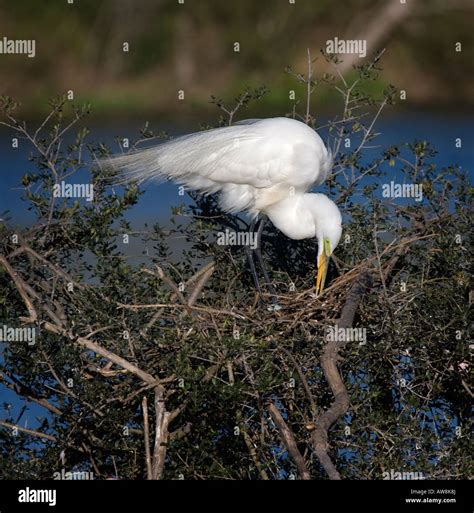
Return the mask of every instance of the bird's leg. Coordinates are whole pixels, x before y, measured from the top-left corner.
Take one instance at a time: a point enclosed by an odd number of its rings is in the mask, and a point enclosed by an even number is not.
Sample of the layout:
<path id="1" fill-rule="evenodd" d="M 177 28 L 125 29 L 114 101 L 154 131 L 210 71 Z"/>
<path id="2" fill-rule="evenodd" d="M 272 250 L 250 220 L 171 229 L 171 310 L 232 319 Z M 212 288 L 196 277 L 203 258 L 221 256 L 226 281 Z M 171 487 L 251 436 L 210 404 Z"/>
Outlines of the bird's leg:
<path id="1" fill-rule="evenodd" d="M 257 273 L 253 256 L 253 250 L 248 246 L 244 246 L 249 265 L 256 288 L 261 297 L 262 293 Z M 249 234 L 253 234 L 255 229 L 256 219 L 251 222 L 249 229 Z"/>
<path id="2" fill-rule="evenodd" d="M 270 279 L 262 256 L 261 249 L 261 238 L 266 219 L 263 216 L 260 220 L 256 236 L 256 242 L 254 252 L 256 256 L 262 271 L 264 278 L 266 287 L 270 293 L 273 307 L 276 310 L 281 308 L 278 303 L 276 290 L 273 285 Z"/>
<path id="3" fill-rule="evenodd" d="M 256 289 L 261 296 L 262 293 L 260 285 L 258 278 L 254 261 L 253 256 L 253 252 L 249 247 L 245 246 L 245 250 L 249 265 L 255 285 Z"/>

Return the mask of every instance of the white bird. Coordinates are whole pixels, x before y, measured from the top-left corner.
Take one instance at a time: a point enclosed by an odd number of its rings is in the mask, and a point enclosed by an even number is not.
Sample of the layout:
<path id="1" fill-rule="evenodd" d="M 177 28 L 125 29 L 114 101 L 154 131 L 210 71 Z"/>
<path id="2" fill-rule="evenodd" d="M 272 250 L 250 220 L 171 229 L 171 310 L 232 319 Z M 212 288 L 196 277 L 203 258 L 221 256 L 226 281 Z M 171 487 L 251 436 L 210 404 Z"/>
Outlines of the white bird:
<path id="1" fill-rule="evenodd" d="M 297 120 L 282 117 L 278 118 L 244 120 L 229 126 L 194 133 L 176 138 L 150 148 L 111 158 L 107 162 L 123 173 L 121 183 L 140 182 L 150 179 L 169 179 L 204 194 L 219 193 L 219 204 L 224 211 L 233 213 L 245 211 L 255 220 L 259 214 L 265 214 L 277 228 L 290 238 L 297 240 L 316 237 L 318 241 L 318 270 L 316 293 L 320 294 L 323 290 L 329 258 L 339 242 L 342 231 L 340 212 L 336 204 L 323 194 L 309 193 L 312 188 L 323 183 L 332 167 L 332 156 L 317 133 L 307 125 Z"/>

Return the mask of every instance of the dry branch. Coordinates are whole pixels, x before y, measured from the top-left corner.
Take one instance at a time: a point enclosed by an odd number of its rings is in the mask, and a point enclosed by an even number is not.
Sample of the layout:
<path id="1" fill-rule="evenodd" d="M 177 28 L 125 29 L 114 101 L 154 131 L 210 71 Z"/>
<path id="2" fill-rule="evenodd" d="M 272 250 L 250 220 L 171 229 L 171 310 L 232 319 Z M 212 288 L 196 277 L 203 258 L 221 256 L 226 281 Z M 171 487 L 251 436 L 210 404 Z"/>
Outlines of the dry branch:
<path id="1" fill-rule="evenodd" d="M 278 429 L 282 441 L 287 449 L 297 468 L 300 476 L 302 480 L 310 480 L 311 477 L 303 457 L 298 449 L 295 438 L 293 433 L 284 420 L 275 404 L 269 403 L 267 407 Z"/>
<path id="2" fill-rule="evenodd" d="M 50 435 L 26 428 L 12 424 L 8 422 L 1 420 L 0 421 L 0 426 L 3 426 L 12 430 L 17 430 L 25 433 L 31 435 L 46 439 L 52 441 L 56 441 L 56 438 L 54 436 Z"/>
<path id="3" fill-rule="evenodd" d="M 151 480 L 153 475 L 152 468 L 151 453 L 150 448 L 149 431 L 148 408 L 147 399 L 145 395 L 142 401 L 142 406 L 144 426 L 144 433 L 145 453 L 146 457 L 147 477 L 148 480 Z"/>
<path id="4" fill-rule="evenodd" d="M 148 373 L 142 370 L 123 358 L 111 352 L 89 339 L 82 337 L 77 337 L 60 327 L 52 324 L 48 322 L 44 322 L 43 325 L 48 332 L 60 334 L 96 353 L 102 356 L 112 362 L 127 370 L 141 379 L 148 384 L 155 384 L 160 381 Z"/>
<path id="5" fill-rule="evenodd" d="M 160 386 L 155 387 L 155 399 L 154 403 L 155 409 L 155 440 L 152 467 L 152 479 L 157 480 L 161 479 L 163 471 L 166 456 L 168 437 L 169 436 L 168 429 L 170 418 L 170 413 L 166 411 L 166 407 L 164 397 L 164 387 Z"/>
<path id="6" fill-rule="evenodd" d="M 313 448 L 321 464 L 331 480 L 341 480 L 340 475 L 329 455 L 328 432 L 331 426 L 335 422 L 347 412 L 350 402 L 348 393 L 337 366 L 338 352 L 346 343 L 334 340 L 327 341 L 320 359 L 321 365 L 334 397 L 334 401 L 328 410 L 319 415 L 315 422 L 316 428 L 312 433 Z M 347 328 L 352 326 L 355 314 L 361 300 L 370 284 L 371 279 L 369 273 L 361 273 L 351 288 L 347 297 L 339 320 L 336 325 L 341 328 Z"/>
<path id="7" fill-rule="evenodd" d="M 25 285 L 23 281 L 19 276 L 17 272 L 12 268 L 4 256 L 0 254 L 0 262 L 5 269 L 11 277 L 15 284 L 19 293 L 21 296 L 29 313 L 29 317 L 18 317 L 23 322 L 28 323 L 32 323 L 36 321 L 38 316 L 36 311 L 33 305 L 31 300 L 25 290 Z"/>
<path id="8" fill-rule="evenodd" d="M 264 480 L 270 480 L 267 473 L 259 460 L 256 448 L 247 431 L 246 430 L 242 430 L 243 437 L 249 452 L 256 467 L 263 481 Z"/>
<path id="9" fill-rule="evenodd" d="M 211 276 L 215 267 L 213 263 L 211 266 L 207 268 L 200 278 L 195 288 L 189 297 L 188 302 L 188 306 L 193 306 L 195 303 L 206 283 Z"/>

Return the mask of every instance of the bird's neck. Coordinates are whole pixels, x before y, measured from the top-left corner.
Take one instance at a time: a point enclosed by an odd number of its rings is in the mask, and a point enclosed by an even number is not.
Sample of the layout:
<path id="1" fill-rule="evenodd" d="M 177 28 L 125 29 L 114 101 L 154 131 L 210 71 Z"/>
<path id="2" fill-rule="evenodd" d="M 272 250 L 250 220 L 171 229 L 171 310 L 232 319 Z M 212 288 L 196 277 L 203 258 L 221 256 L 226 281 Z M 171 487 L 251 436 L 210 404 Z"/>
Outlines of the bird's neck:
<path id="1" fill-rule="evenodd" d="M 266 207 L 263 212 L 267 215 L 275 226 L 288 237 L 292 239 L 297 240 L 308 238 L 312 238 L 316 236 L 316 226 L 314 217 L 306 201 L 305 194 L 300 193 L 296 193 L 278 202 Z"/>

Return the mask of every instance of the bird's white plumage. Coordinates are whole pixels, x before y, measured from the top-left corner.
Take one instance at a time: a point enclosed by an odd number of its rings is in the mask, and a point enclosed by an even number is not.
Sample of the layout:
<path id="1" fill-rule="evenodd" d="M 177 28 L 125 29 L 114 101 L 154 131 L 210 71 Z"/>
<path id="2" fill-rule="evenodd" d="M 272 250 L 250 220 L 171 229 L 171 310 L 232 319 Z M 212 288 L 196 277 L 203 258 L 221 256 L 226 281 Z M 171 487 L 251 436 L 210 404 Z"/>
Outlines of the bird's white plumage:
<path id="1" fill-rule="evenodd" d="M 122 183 L 152 179 L 170 179 L 203 193 L 219 193 L 220 207 L 229 212 L 245 211 L 255 217 L 261 212 L 267 215 L 276 227 L 287 236 L 295 240 L 316 237 L 318 241 L 318 273 L 316 289 L 317 293 L 322 292 L 328 266 L 328 259 L 339 242 L 342 232 L 341 215 L 335 203 L 322 194 L 307 193 L 311 188 L 320 184 L 325 180 L 332 166 L 332 156 L 317 133 L 305 124 L 289 118 L 272 118 L 259 120 L 245 120 L 231 126 L 209 130 L 180 137 L 148 149 L 110 159 L 108 163 L 122 172 Z"/>
<path id="2" fill-rule="evenodd" d="M 145 150 L 111 159 L 111 163 L 116 167 L 124 170 L 125 181 L 168 178 L 203 193 L 220 193 L 220 204 L 223 209 L 230 212 L 245 211 L 255 215 L 291 194 L 303 193 L 324 181 L 332 165 L 332 158 L 318 134 L 304 123 L 288 118 L 272 118 L 257 120 L 246 120 L 227 127 L 218 128 L 183 136 Z"/>

